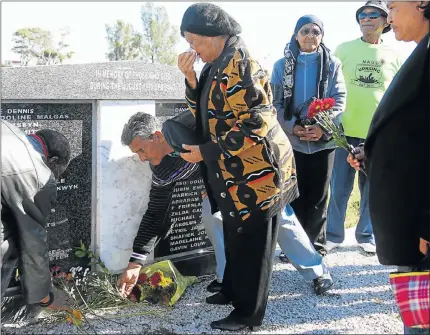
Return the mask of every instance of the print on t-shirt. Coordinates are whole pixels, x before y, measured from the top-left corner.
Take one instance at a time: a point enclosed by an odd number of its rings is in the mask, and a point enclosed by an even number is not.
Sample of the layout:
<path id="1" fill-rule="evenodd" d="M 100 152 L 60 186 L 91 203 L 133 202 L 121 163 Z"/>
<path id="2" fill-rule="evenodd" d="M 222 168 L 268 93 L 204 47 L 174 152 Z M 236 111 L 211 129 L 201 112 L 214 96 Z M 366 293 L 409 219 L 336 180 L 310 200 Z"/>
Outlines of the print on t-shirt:
<path id="1" fill-rule="evenodd" d="M 362 87 L 369 88 L 379 88 L 383 86 L 382 67 L 384 61 L 364 60 L 362 62 L 356 65 L 355 78 L 351 79 L 351 84 Z"/>

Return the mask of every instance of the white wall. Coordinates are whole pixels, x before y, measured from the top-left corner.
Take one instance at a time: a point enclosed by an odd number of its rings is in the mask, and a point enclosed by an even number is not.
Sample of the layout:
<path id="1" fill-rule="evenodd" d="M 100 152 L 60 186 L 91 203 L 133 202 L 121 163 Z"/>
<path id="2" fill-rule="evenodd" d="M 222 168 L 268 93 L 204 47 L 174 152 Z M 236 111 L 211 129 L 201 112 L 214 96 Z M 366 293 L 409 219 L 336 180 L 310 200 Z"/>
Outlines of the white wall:
<path id="1" fill-rule="evenodd" d="M 132 244 L 148 202 L 152 175 L 148 163 L 142 163 L 136 155 L 131 153 L 128 147 L 121 144 L 121 137 L 123 126 L 134 113 L 141 111 L 155 115 L 155 101 L 100 101 L 98 105 L 98 139 L 97 143 L 98 161 L 97 168 L 98 172 L 97 185 L 96 250 L 109 270 L 113 272 L 119 272 L 127 266 L 132 248 Z"/>

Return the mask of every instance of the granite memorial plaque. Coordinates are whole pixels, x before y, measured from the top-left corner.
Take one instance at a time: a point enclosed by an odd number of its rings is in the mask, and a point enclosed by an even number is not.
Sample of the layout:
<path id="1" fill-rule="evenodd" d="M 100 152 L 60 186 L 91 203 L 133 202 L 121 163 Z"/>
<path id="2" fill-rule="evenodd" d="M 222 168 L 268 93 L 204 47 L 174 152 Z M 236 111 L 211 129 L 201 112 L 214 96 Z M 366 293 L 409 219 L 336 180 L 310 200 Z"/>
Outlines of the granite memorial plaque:
<path id="1" fill-rule="evenodd" d="M 67 169 L 60 177 L 57 183 L 57 202 L 47 220 L 48 246 L 50 263 L 51 267 L 57 265 L 61 267 L 63 271 L 67 271 L 74 266 L 81 265 L 86 261 L 78 258 L 74 255 L 74 247 L 79 246 L 80 240 L 87 246 L 91 246 L 91 229 L 92 205 L 91 201 L 92 189 L 92 103 L 1 103 L 1 118 L 17 126 L 29 134 L 42 129 L 51 129 L 59 131 L 69 140 L 71 147 L 71 160 Z"/>
<path id="2" fill-rule="evenodd" d="M 194 275 L 214 273 L 216 264 L 212 246 L 208 237 L 205 232 L 202 220 L 202 193 L 205 189 L 203 181 L 200 177 L 196 179 L 189 179 L 177 182 L 174 188 L 169 209 L 165 217 L 165 226 L 172 225 L 166 237 L 159 242 L 154 252 L 154 259 L 171 259 L 182 273 L 188 275 Z M 156 102 L 155 109 L 155 114 L 162 122 L 183 113 L 189 112 L 188 105 L 184 102 Z"/>
<path id="3" fill-rule="evenodd" d="M 178 115 L 179 114 L 185 112 L 189 110 L 188 105 L 184 102 L 157 102 L 155 106 L 155 111 L 157 118 L 158 118 L 163 122 L 166 120 Z"/>
<path id="4" fill-rule="evenodd" d="M 185 253 L 189 253 L 193 251 L 207 248 L 211 248 L 211 244 L 205 232 L 202 222 L 202 191 L 204 191 L 203 179 L 190 179 L 177 182 L 173 191 L 169 210 L 166 214 L 165 220 L 173 225 L 165 239 L 160 242 L 155 253 L 155 257 L 163 257 Z"/>
<path id="5" fill-rule="evenodd" d="M 10 67 L 2 67 L 2 100 L 28 100 L 32 99 L 37 100 L 43 99 L 56 100 L 131 100 L 184 99 L 185 85 L 184 76 L 176 66 L 156 64 L 149 64 L 142 61 L 116 61 L 114 62 L 107 62 L 84 64 L 75 64 L 56 66 Z"/>

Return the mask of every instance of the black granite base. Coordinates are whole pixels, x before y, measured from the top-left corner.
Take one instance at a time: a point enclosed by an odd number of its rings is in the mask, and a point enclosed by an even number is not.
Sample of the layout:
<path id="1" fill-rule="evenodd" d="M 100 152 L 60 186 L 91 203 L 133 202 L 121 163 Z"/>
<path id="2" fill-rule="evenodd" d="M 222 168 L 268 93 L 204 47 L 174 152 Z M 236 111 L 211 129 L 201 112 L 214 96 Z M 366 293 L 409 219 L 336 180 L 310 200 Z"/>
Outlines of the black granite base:
<path id="1" fill-rule="evenodd" d="M 215 274 L 216 270 L 216 261 L 214 252 L 207 252 L 200 254 L 195 254 L 179 257 L 171 260 L 175 266 L 182 275 L 189 276 L 199 276 L 210 275 Z"/>

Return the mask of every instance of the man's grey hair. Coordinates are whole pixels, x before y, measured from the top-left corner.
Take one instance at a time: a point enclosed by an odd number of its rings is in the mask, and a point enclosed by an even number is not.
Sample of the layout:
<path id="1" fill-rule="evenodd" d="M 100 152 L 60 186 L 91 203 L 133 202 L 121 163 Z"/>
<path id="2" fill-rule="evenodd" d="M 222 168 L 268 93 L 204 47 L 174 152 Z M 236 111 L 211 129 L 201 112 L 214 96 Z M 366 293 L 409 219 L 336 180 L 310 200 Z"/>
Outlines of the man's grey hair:
<path id="1" fill-rule="evenodd" d="M 135 137 L 139 136 L 143 139 L 148 139 L 157 131 L 161 131 L 161 122 L 154 116 L 150 114 L 142 112 L 137 112 L 139 113 L 134 114 L 124 126 L 122 134 L 121 139 L 122 144 L 128 146 L 133 140 Z"/>

